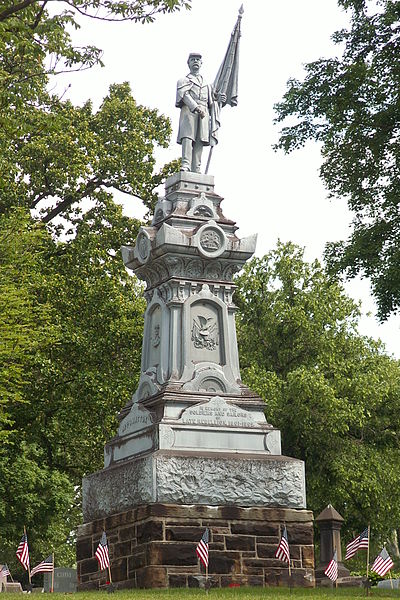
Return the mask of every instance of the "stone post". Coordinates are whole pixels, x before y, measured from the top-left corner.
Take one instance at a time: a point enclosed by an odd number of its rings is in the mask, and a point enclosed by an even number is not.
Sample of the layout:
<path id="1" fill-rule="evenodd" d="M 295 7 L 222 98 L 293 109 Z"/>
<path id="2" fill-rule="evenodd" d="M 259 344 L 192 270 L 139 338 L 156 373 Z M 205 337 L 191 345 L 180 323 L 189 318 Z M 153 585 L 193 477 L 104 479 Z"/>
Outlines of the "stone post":
<path id="1" fill-rule="evenodd" d="M 338 568 L 338 578 L 349 577 L 349 571 L 342 562 L 340 530 L 344 521 L 343 517 L 337 512 L 331 504 L 329 504 L 315 519 L 320 529 L 320 563 L 315 572 L 316 583 L 319 584 L 323 581 L 328 579 L 324 573 L 325 569 L 332 558 L 335 549 L 337 550 Z"/>

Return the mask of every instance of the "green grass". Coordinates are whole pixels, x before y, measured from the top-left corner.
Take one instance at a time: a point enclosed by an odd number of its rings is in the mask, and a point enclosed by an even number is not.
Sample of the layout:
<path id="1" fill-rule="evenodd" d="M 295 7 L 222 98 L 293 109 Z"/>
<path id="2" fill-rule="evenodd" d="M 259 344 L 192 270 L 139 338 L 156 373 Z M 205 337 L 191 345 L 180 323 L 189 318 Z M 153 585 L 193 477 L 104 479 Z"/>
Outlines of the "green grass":
<path id="1" fill-rule="evenodd" d="M 111 597 L 115 600 L 274 600 L 351 600 L 359 598 L 366 598 L 366 592 L 363 588 L 321 589 L 307 589 L 295 588 L 291 590 L 287 588 L 277 588 L 273 587 L 265 588 L 256 587 L 252 588 L 241 587 L 237 588 L 211 589 L 208 594 L 201 589 L 141 590 L 117 591 Z M 373 599 L 388 598 L 396 598 L 400 600 L 400 590 L 389 590 L 373 588 L 369 593 L 369 598 Z M 105 592 L 86 592 L 73 594 L 73 600 L 105 600 L 109 595 Z M 72 595 L 56 593 L 51 595 L 51 600 L 65 600 Z M 8 593 L 4 600 L 21 600 L 21 595 Z"/>

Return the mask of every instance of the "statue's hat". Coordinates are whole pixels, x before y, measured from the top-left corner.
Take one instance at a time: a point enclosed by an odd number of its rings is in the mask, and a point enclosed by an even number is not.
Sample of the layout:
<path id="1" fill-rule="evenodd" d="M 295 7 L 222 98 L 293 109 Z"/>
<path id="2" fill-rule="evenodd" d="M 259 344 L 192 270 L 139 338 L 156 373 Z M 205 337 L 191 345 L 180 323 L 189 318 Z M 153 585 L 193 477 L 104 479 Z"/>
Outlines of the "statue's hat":
<path id="1" fill-rule="evenodd" d="M 190 58 L 197 57 L 202 58 L 202 54 L 198 52 L 193 52 L 189 54 L 188 59 L 189 60 Z"/>

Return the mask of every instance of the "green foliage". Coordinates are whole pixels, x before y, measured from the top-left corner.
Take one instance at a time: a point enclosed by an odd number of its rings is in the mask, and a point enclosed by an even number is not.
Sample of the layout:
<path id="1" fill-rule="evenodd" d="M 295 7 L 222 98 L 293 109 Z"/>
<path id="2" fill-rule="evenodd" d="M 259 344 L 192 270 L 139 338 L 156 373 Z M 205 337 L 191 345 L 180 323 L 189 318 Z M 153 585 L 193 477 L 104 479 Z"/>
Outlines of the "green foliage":
<path id="1" fill-rule="evenodd" d="M 85 201 L 101 198 L 104 190 L 112 188 L 140 198 L 150 207 L 155 198 L 153 190 L 169 173 L 168 167 L 161 174 L 153 175 L 154 165 L 153 149 L 155 145 L 167 146 L 171 130 L 169 121 L 155 111 L 136 104 L 131 95 L 129 84 L 112 85 L 99 110 L 93 114 L 91 103 L 87 102 L 83 107 L 76 107 L 69 103 L 43 94 L 40 107 L 24 107 L 8 119 L 9 131 L 4 131 L 3 135 L 7 142 L 3 144 L 2 160 L 4 165 L 4 173 L 0 180 L 0 213 L 21 203 L 30 208 L 41 208 L 43 222 L 49 222 L 60 214 L 65 215 L 71 207 Z"/>
<path id="2" fill-rule="evenodd" d="M 138 198 L 150 208 L 156 200 L 154 189 L 177 167 L 175 162 L 154 173 L 154 146 L 167 146 L 171 130 L 169 120 L 154 110 L 136 104 L 127 83 L 112 85 L 100 108 L 94 112 L 90 101 L 79 107 L 47 92 L 49 77 L 61 72 L 85 69 L 101 62 L 101 51 L 93 46 L 75 47 L 71 33 L 82 16 L 106 20 L 130 20 L 140 23 L 151 22 L 159 14 L 190 7 L 187 0 L 123 0 L 55 1 L 49 4 L 47 0 L 3 1 L 0 8 L 0 555 L 14 571 L 16 563 L 15 550 L 25 524 L 28 532 L 32 563 L 38 562 L 54 548 L 58 565 L 74 563 L 73 529 L 80 521 L 80 487 L 82 475 L 102 467 L 103 443 L 115 434 L 117 413 L 133 392 L 139 373 L 144 305 L 141 285 L 125 271 L 120 255 L 120 245 L 132 243 L 140 223 L 124 216 L 112 196 L 114 189 Z"/>
<path id="3" fill-rule="evenodd" d="M 359 307 L 348 297 L 335 277 L 328 275 L 317 261 L 311 264 L 304 262 L 302 250 L 291 244 L 278 244 L 278 248 L 261 259 L 251 260 L 237 280 L 238 288 L 236 299 L 239 308 L 238 335 L 243 380 L 266 399 L 267 420 L 282 430 L 283 449 L 286 454 L 306 461 L 308 505 L 318 513 L 330 502 L 346 519 L 343 532 L 363 529 L 371 521 L 377 540 L 396 527 L 400 517 L 399 507 L 400 459 L 399 437 L 400 423 L 400 365 L 385 354 L 380 344 L 358 334 Z"/>
<path id="4" fill-rule="evenodd" d="M 400 4 L 392 0 L 381 0 L 376 8 L 373 2 L 365 0 L 342 0 L 339 4 L 352 11 L 351 29 L 337 32 L 333 35 L 334 42 L 344 49 L 341 58 L 321 59 L 305 65 L 306 73 L 304 81 L 290 79 L 283 100 L 275 106 L 277 113 L 277 123 L 292 118 L 288 125 L 283 127 L 277 147 L 289 152 L 304 145 L 307 140 L 314 139 L 321 143 L 323 160 L 321 176 L 331 195 L 345 197 L 354 214 L 352 234 L 347 241 L 327 245 L 327 257 L 331 267 L 352 276 L 358 273 L 371 278 L 373 292 L 378 303 L 379 316 L 382 320 L 400 307 L 400 245 L 400 215 L 399 211 L 400 183 L 398 175 L 400 164 L 400 140 L 399 133 L 400 111 L 399 93 L 400 83 Z"/>
<path id="5" fill-rule="evenodd" d="M 0 449 L 0 553 L 11 565 L 15 564 L 15 548 L 25 524 L 29 534 L 33 560 L 39 560 L 54 547 L 60 564 L 73 564 L 75 551 L 70 534 L 81 519 L 79 489 L 83 474 L 101 468 L 103 445 L 115 433 L 117 413 L 133 392 L 140 368 L 144 304 L 140 286 L 135 278 L 128 276 L 119 254 L 120 244 L 132 242 L 136 235 L 139 223 L 123 216 L 120 208 L 105 194 L 84 214 L 69 215 L 76 234 L 66 241 L 54 240 L 43 226 L 20 209 L 1 218 L 0 253 L 0 281 L 2 310 L 0 324 L 0 372 L 1 412 L 0 435 L 3 443 Z"/>

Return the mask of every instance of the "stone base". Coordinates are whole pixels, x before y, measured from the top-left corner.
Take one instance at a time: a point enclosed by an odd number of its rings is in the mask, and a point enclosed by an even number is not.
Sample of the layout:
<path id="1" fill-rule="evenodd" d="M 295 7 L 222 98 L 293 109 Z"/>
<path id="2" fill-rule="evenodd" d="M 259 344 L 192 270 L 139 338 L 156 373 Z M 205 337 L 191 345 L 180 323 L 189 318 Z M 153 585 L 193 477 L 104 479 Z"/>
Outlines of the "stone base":
<path id="1" fill-rule="evenodd" d="M 273 456 L 269 454 L 234 454 L 198 451 L 198 452 L 176 452 L 172 450 L 160 450 L 149 455 L 125 461 L 92 474 L 83 479 L 82 491 L 83 519 L 87 522 L 123 512 L 135 506 L 151 503 L 160 503 L 185 505 L 190 504 L 277 507 L 296 509 L 306 509 L 304 462 L 284 456 Z"/>
<path id="2" fill-rule="evenodd" d="M 106 589 L 108 576 L 105 570 L 100 572 L 94 554 L 103 530 L 107 533 L 110 552 L 112 580 L 116 588 L 143 588 L 200 587 L 203 582 L 204 568 L 199 565 L 195 549 L 206 527 L 210 529 L 209 560 L 209 572 L 210 582 L 213 587 L 223 587 L 235 584 L 250 586 L 287 585 L 314 587 L 313 515 L 310 511 L 279 508 L 247 508 L 236 506 L 183 505 L 154 503 L 139 506 L 131 510 L 84 524 L 77 529 L 77 545 L 78 591 L 94 589 Z M 293 560 L 292 576 L 289 580 L 287 565 L 274 557 L 284 522 L 287 527 L 291 556 Z"/>

